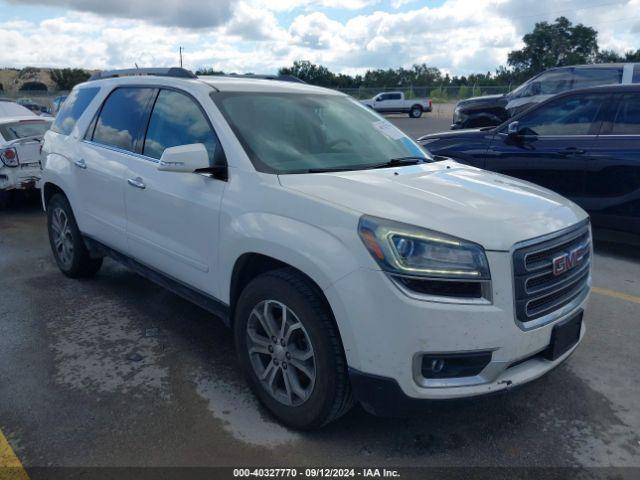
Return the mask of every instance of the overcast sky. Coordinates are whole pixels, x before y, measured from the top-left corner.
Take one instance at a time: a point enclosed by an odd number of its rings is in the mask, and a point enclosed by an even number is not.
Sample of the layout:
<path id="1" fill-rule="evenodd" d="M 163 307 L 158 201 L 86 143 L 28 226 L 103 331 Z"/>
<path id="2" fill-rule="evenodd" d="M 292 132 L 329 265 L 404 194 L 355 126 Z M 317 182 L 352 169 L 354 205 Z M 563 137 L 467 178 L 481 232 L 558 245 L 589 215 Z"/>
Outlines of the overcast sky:
<path id="1" fill-rule="evenodd" d="M 640 0 L 208 0 L 0 0 L 0 66 L 82 67 L 91 69 L 141 66 L 175 66 L 178 62 L 178 46 L 184 46 L 184 66 L 194 69 L 205 66 L 230 72 L 271 73 L 297 59 L 305 59 L 326 65 L 335 71 L 353 73 L 368 69 L 404 66 L 423 62 L 455 74 L 490 71 L 504 63 L 508 52 L 521 46 L 521 38 L 538 21 L 551 20 L 561 15 L 599 30 L 599 47 L 621 51 L 640 48 Z"/>

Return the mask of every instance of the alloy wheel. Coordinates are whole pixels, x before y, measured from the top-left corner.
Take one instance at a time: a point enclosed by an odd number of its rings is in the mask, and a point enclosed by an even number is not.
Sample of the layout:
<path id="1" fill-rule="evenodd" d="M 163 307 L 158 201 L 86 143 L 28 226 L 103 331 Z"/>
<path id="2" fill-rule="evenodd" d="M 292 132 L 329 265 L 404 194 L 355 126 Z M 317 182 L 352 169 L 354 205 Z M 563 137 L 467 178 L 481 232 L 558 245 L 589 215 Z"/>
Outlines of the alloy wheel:
<path id="1" fill-rule="evenodd" d="M 55 253 L 63 268 L 67 269 L 71 268 L 73 261 L 74 248 L 73 235 L 68 217 L 65 211 L 62 208 L 58 207 L 53 211 L 51 224 L 53 245 Z"/>
<path id="2" fill-rule="evenodd" d="M 316 361 L 313 348 L 307 331 L 294 312 L 283 303 L 273 300 L 266 300 L 261 302 L 252 310 L 247 325 L 246 335 L 248 352 L 253 369 L 263 387 L 275 399 L 286 406 L 297 406 L 305 402 L 312 394 L 316 378 Z"/>

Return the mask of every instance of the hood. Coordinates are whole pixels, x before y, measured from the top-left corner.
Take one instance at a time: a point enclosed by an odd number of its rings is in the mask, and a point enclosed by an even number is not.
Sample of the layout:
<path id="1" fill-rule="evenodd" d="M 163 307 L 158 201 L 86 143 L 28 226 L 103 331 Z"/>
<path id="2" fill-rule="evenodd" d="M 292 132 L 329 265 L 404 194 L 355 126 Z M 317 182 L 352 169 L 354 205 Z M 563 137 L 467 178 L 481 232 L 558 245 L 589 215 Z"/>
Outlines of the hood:
<path id="1" fill-rule="evenodd" d="M 508 100 L 505 94 L 498 94 L 496 95 L 490 95 L 477 97 L 473 97 L 466 99 L 461 100 L 457 103 L 456 108 L 461 107 L 478 107 L 482 105 L 497 106 L 506 106 Z"/>
<path id="2" fill-rule="evenodd" d="M 284 175 L 279 177 L 283 186 L 360 213 L 372 215 L 427 228 L 481 244 L 485 249 L 507 251 L 517 242 L 548 234 L 573 225 L 587 218 L 587 214 L 572 202 L 544 188 L 506 176 L 449 161 L 396 168 L 331 173 Z"/>

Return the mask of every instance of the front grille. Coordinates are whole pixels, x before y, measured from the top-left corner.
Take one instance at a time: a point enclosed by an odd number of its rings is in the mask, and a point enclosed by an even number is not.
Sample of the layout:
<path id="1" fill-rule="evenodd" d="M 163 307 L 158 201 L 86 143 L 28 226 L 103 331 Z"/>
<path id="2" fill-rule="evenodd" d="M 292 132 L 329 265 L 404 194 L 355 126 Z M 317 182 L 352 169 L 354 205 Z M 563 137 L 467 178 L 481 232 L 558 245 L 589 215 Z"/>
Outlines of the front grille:
<path id="1" fill-rule="evenodd" d="M 590 274 L 591 256 L 590 233 L 588 223 L 583 223 L 568 231 L 562 232 L 552 238 L 518 248 L 513 256 L 515 295 L 516 316 L 519 321 L 526 324 L 556 311 L 586 293 Z M 558 269 L 554 272 L 554 259 L 558 260 L 565 255 L 570 256 L 571 252 L 581 252 L 577 259 L 568 260 L 570 266 L 562 270 Z"/>

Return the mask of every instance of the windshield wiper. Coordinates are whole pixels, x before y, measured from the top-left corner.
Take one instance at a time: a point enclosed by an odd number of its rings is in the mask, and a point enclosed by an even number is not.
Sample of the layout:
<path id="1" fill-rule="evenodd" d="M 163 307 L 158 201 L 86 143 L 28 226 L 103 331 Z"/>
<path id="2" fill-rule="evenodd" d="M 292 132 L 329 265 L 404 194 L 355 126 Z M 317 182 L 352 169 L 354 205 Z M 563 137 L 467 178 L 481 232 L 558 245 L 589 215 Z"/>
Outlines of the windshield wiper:
<path id="1" fill-rule="evenodd" d="M 407 156 L 403 157 L 399 157 L 391 159 L 385 162 L 378 164 L 371 165 L 366 168 L 370 169 L 374 169 L 392 167 L 412 165 L 423 163 L 427 163 L 429 160 L 428 158 L 420 156 Z"/>
<path id="2" fill-rule="evenodd" d="M 413 165 L 421 163 L 425 163 L 429 161 L 429 159 L 421 156 L 408 156 L 402 157 L 394 158 L 382 163 L 374 164 L 357 165 L 336 167 L 316 168 L 307 169 L 293 172 L 288 173 L 323 173 L 334 172 L 353 171 L 384 168 L 409 165 Z"/>

